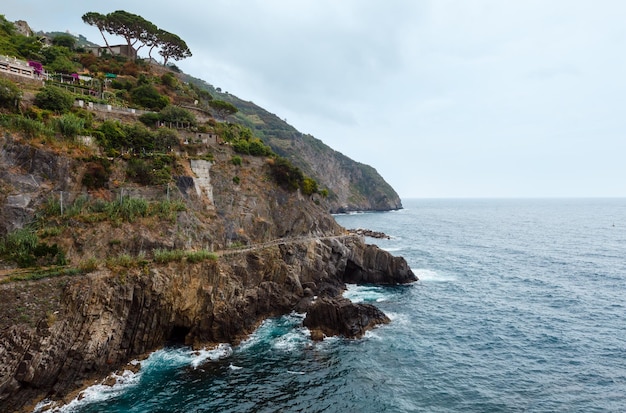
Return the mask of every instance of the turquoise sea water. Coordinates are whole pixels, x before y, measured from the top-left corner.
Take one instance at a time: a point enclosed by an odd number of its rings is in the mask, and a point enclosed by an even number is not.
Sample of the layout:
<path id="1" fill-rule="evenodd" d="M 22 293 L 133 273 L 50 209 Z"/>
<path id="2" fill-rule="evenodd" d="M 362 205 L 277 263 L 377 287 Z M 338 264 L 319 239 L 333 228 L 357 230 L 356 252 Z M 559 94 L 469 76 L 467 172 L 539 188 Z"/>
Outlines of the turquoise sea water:
<path id="1" fill-rule="evenodd" d="M 330 339 L 314 344 L 301 326 L 303 315 L 295 314 L 266 321 L 246 342 L 234 348 L 224 345 L 211 351 L 193 352 L 186 348 L 168 348 L 152 354 L 138 374 L 125 374 L 115 387 L 95 386 L 62 411 L 81 412 L 552 412 L 626 412 L 626 199 L 598 200 L 404 200 L 404 211 L 343 215 L 335 217 L 344 227 L 380 230 L 392 236 L 392 240 L 367 240 L 405 258 L 421 281 L 407 287 L 350 286 L 345 295 L 353 300 L 374 303 L 389 315 L 393 322 L 371 331 L 361 340 Z"/>

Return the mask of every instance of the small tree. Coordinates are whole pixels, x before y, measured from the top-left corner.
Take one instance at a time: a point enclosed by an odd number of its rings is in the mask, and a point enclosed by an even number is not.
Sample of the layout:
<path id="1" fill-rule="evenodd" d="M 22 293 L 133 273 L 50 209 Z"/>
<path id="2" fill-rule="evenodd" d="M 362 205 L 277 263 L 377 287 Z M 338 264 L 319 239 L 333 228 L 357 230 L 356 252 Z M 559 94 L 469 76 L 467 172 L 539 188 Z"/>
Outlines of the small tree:
<path id="1" fill-rule="evenodd" d="M 17 111 L 22 98 L 22 93 L 15 83 L 7 79 L 0 78 L 0 107 L 13 111 Z"/>
<path id="2" fill-rule="evenodd" d="M 187 45 L 178 35 L 164 31 L 159 31 L 159 44 L 162 49 L 158 52 L 164 59 L 163 65 L 165 66 L 170 58 L 177 61 L 192 56 L 192 54 Z"/>
<path id="3" fill-rule="evenodd" d="M 231 103 L 220 100 L 212 100 L 209 102 L 209 106 L 214 109 L 218 118 L 223 119 L 238 112 L 238 109 L 233 105 Z"/>

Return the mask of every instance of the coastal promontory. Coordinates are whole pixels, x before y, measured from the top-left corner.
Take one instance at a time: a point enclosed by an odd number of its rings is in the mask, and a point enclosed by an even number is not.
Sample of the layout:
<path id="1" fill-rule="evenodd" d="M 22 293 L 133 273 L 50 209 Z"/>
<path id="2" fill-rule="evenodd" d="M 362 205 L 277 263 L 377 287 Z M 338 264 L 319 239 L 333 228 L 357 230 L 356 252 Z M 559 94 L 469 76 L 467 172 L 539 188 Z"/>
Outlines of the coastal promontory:
<path id="1" fill-rule="evenodd" d="M 389 320 L 373 306 L 353 305 L 341 297 L 347 283 L 405 284 L 417 280 L 405 260 L 366 243 L 364 237 L 340 227 L 329 212 L 343 208 L 392 209 L 401 207 L 400 201 L 368 175 L 373 190 L 348 177 L 336 178 L 361 189 L 363 197 L 349 196 L 359 202 L 345 203 L 344 187 L 316 178 L 323 159 L 307 155 L 295 162 L 268 135 L 246 125 L 237 108 L 230 114 L 218 113 L 209 103 L 222 97 L 202 90 L 170 68 L 117 56 L 98 56 L 72 48 L 72 57 L 87 71 L 74 81 L 0 72 L 0 93 L 13 96 L 0 101 L 0 315 L 0 404 L 5 411 L 32 411 L 33 404 L 45 399 L 65 401 L 83 387 L 102 380 L 131 361 L 172 343 L 199 348 L 242 341 L 266 318 L 294 312 L 308 312 L 312 339 L 323 339 L 326 334 L 360 338 L 364 331 Z M 106 87 L 95 93 L 99 78 Z M 305 144 L 294 137 L 305 154 Z"/>

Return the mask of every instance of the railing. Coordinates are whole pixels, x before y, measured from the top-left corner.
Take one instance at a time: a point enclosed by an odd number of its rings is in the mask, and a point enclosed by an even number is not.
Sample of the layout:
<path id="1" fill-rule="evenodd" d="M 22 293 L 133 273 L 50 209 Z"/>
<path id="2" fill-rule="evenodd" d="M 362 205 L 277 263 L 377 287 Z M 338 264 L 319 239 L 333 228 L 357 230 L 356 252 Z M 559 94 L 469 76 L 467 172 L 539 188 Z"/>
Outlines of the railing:
<path id="1" fill-rule="evenodd" d="M 141 115 L 147 113 L 152 113 L 154 112 L 139 109 L 122 107 L 118 106 L 114 106 L 109 104 L 100 104 L 92 102 L 87 102 L 80 100 L 76 100 L 74 105 L 83 108 L 103 112 L 109 112 Z"/>
<path id="2" fill-rule="evenodd" d="M 41 73 L 40 75 L 34 67 L 30 66 L 28 62 L 16 58 L 2 55 L 4 56 L 0 56 L 0 71 L 6 72 L 15 75 L 32 79 L 47 79 L 47 73 Z"/>

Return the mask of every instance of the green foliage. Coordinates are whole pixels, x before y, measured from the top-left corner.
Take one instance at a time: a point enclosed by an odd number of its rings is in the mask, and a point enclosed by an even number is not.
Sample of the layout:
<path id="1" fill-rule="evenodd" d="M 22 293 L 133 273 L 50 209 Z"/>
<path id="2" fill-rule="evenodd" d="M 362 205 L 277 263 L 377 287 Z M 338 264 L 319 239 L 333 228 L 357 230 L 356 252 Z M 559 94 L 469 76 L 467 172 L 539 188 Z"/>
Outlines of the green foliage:
<path id="1" fill-rule="evenodd" d="M 126 171 L 127 176 L 133 181 L 143 185 L 150 185 L 152 182 L 152 169 L 148 163 L 143 159 L 133 158 L 128 161 Z"/>
<path id="2" fill-rule="evenodd" d="M 157 249 L 153 251 L 153 257 L 154 261 L 160 264 L 165 264 L 171 262 L 178 262 L 182 261 L 185 255 L 185 251 L 181 250 L 171 250 Z"/>
<path id="3" fill-rule="evenodd" d="M 245 154 L 250 154 L 249 146 L 249 142 L 245 140 L 236 140 L 232 145 L 234 151 L 238 153 Z"/>
<path id="4" fill-rule="evenodd" d="M 157 124 L 161 119 L 161 117 L 159 113 L 150 112 L 140 115 L 138 119 L 138 120 L 144 124 L 149 127 L 155 127 Z"/>
<path id="5" fill-rule="evenodd" d="M 308 177 L 304 178 L 300 185 L 302 192 L 306 195 L 311 195 L 318 192 L 318 185 L 316 181 Z"/>
<path id="6" fill-rule="evenodd" d="M 238 109 L 232 104 L 228 102 L 221 100 L 210 100 L 209 105 L 215 112 L 218 118 L 225 119 L 225 118 L 238 112 Z"/>
<path id="7" fill-rule="evenodd" d="M 143 85 L 135 88 L 130 91 L 132 102 L 140 106 L 153 110 L 160 110 L 166 107 L 170 102 L 168 98 L 160 94 L 154 86 L 150 85 Z"/>
<path id="8" fill-rule="evenodd" d="M 5 115 L 0 117 L 0 125 L 10 130 L 24 134 L 24 136 L 28 138 L 45 137 L 52 137 L 55 132 L 42 121 L 30 119 L 19 115 Z"/>
<path id="9" fill-rule="evenodd" d="M 4 15 L 0 15 L 0 55 L 14 56 L 21 59 L 33 59 L 37 60 L 41 59 L 41 54 L 42 44 L 35 35 L 27 37 L 16 32 L 14 24 L 6 19 Z"/>
<path id="10" fill-rule="evenodd" d="M 236 166 L 241 166 L 242 164 L 242 158 L 239 156 L 236 155 L 231 158 L 231 160 L 232 164 Z"/>
<path id="11" fill-rule="evenodd" d="M 270 162 L 271 173 L 276 182 L 285 189 L 292 191 L 297 190 L 304 179 L 304 175 L 299 168 L 294 166 L 287 158 L 278 157 Z"/>
<path id="12" fill-rule="evenodd" d="M 133 83 L 128 80 L 113 79 L 111 83 L 111 87 L 114 89 L 119 90 L 125 90 L 130 91 L 133 87 Z"/>
<path id="13" fill-rule="evenodd" d="M 0 282 L 1 283 L 5 283 L 15 281 L 33 281 L 42 279 L 47 278 L 63 276 L 73 276 L 85 273 L 81 269 L 73 268 L 57 268 L 41 269 L 25 273 L 20 273 L 11 275 Z"/>
<path id="14" fill-rule="evenodd" d="M 153 257 L 154 261 L 160 264 L 166 264 L 172 262 L 181 262 L 185 261 L 189 263 L 196 263 L 208 260 L 216 260 L 218 256 L 208 250 L 188 251 L 177 249 L 173 250 L 155 249 L 153 252 Z"/>
<path id="15" fill-rule="evenodd" d="M 240 180 L 239 176 L 234 176 L 232 180 L 234 184 L 238 185 L 240 184 Z"/>
<path id="16" fill-rule="evenodd" d="M 43 58 L 42 62 L 49 72 L 72 73 L 78 70 L 80 65 L 79 65 L 72 60 L 74 55 L 72 50 L 66 47 L 54 45 L 54 46 L 43 48 L 41 52 Z M 74 39 L 71 35 L 70 38 Z"/>
<path id="17" fill-rule="evenodd" d="M 207 250 L 200 250 L 198 251 L 190 251 L 186 253 L 186 258 L 187 262 L 191 263 L 195 263 L 204 261 L 209 260 L 217 260 L 217 255 Z"/>
<path id="18" fill-rule="evenodd" d="M 21 267 L 31 267 L 37 265 L 65 265 L 66 261 L 65 254 L 56 244 L 50 245 L 40 242 L 34 230 L 30 228 L 22 228 L 9 233 L 0 242 L 0 257 L 10 262 L 14 262 Z"/>
<path id="19" fill-rule="evenodd" d="M 78 135 L 84 131 L 85 124 L 85 120 L 71 113 L 69 113 L 54 119 L 54 129 L 61 134 L 64 138 L 74 138 Z"/>
<path id="20" fill-rule="evenodd" d="M 97 259 L 93 257 L 92 257 L 80 262 L 78 268 L 82 273 L 89 273 L 97 270 L 98 269 L 98 265 L 99 263 Z"/>
<path id="21" fill-rule="evenodd" d="M 46 86 L 40 90 L 35 97 L 35 105 L 43 109 L 47 109 L 60 114 L 68 112 L 73 106 L 75 99 L 71 94 L 59 88 L 52 86 Z"/>
<path id="22" fill-rule="evenodd" d="M 164 200 L 153 204 L 151 204 L 150 213 L 152 215 L 157 215 L 159 218 L 170 221 L 174 221 L 178 212 L 185 211 L 187 208 L 184 202 L 180 200 Z"/>
<path id="23" fill-rule="evenodd" d="M 142 158 L 131 158 L 128 162 L 126 172 L 128 177 L 135 182 L 144 185 L 159 185 L 167 183 L 171 181 L 172 173 L 172 167 L 175 161 L 175 160 L 172 156 L 162 155 L 154 155 L 154 156 Z"/>
<path id="24" fill-rule="evenodd" d="M 18 86 L 13 82 L 9 80 L 4 78 L 0 78 L 0 108 L 8 109 L 11 111 L 18 111 L 19 107 L 22 97 L 22 92 Z"/>
<path id="25" fill-rule="evenodd" d="M 113 156 L 124 150 L 134 152 L 137 154 L 150 154 L 156 152 L 168 152 L 179 143 L 176 132 L 167 130 L 161 130 L 154 132 L 141 123 L 124 124 L 116 121 L 104 121 L 97 130 L 99 133 L 95 135 L 98 142 L 109 156 Z"/>
<path id="26" fill-rule="evenodd" d="M 161 80 L 162 84 L 167 86 L 173 89 L 178 85 L 178 81 L 176 77 L 171 73 L 167 72 L 161 76 Z"/>
<path id="27" fill-rule="evenodd" d="M 52 218 L 71 219 L 80 219 L 86 222 L 110 221 L 115 222 L 133 222 L 142 217 L 151 217 L 156 216 L 164 220 L 174 220 L 178 212 L 186 210 L 185 202 L 178 200 L 166 200 L 150 202 L 142 198 L 122 197 L 112 201 L 107 201 L 100 199 L 90 199 L 87 195 L 77 197 L 73 202 L 66 204 L 62 209 L 59 197 L 49 197 L 42 207 L 40 220 L 48 220 Z"/>
<path id="28" fill-rule="evenodd" d="M 82 179 L 82 185 L 91 190 L 103 188 L 107 187 L 111 172 L 111 163 L 107 158 L 93 157 L 85 164 L 85 172 Z"/>
<path id="29" fill-rule="evenodd" d="M 254 138 L 249 141 L 249 151 L 250 155 L 257 156 L 269 156 L 272 152 L 271 148 L 263 143 L 260 139 Z"/>
<path id="30" fill-rule="evenodd" d="M 186 109 L 171 105 L 168 105 L 162 109 L 159 113 L 160 120 L 165 122 L 180 123 L 187 123 L 193 126 L 197 125 L 196 119 L 194 115 Z"/>
<path id="31" fill-rule="evenodd" d="M 105 212 L 111 220 L 120 220 L 131 223 L 136 221 L 139 217 L 147 217 L 149 214 L 149 202 L 142 198 L 136 198 L 124 197 L 124 198 L 111 202 L 105 204 Z"/>
<path id="32" fill-rule="evenodd" d="M 180 37 L 172 33 L 167 32 L 163 30 L 160 30 L 158 36 L 158 43 L 160 47 L 159 54 L 163 57 L 164 61 L 163 65 L 166 66 L 170 58 L 177 61 L 192 56 L 192 54 L 187 45 Z"/>
<path id="33" fill-rule="evenodd" d="M 15 28 L 14 24 L 6 19 L 5 15 L 0 14 L 0 37 L 8 36 L 12 36 L 15 32 Z"/>
<path id="34" fill-rule="evenodd" d="M 52 45 L 57 46 L 64 47 L 70 50 L 74 50 L 76 46 L 76 39 L 74 36 L 67 34 L 59 34 L 55 36 L 54 36 L 52 40 Z"/>

